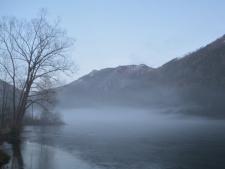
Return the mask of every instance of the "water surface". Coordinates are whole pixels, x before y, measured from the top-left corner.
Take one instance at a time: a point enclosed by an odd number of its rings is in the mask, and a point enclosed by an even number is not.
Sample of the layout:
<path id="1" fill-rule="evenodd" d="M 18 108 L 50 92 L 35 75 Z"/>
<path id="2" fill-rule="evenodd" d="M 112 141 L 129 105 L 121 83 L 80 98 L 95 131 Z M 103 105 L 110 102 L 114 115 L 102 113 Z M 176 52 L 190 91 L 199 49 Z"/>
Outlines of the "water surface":
<path id="1" fill-rule="evenodd" d="M 25 169 L 63 169 L 67 168 L 74 169 L 160 169 L 224 169 L 225 163 L 225 124 L 223 120 L 213 120 L 196 117 L 184 117 L 182 116 L 161 114 L 160 111 L 152 110 L 106 109 L 108 108 L 100 109 L 84 109 L 62 110 L 67 125 L 59 127 L 26 127 L 23 134 L 23 140 L 19 148 L 14 151 L 10 150 L 10 145 L 7 150 L 11 153 L 13 158 L 8 166 L 17 169 L 22 166 Z"/>

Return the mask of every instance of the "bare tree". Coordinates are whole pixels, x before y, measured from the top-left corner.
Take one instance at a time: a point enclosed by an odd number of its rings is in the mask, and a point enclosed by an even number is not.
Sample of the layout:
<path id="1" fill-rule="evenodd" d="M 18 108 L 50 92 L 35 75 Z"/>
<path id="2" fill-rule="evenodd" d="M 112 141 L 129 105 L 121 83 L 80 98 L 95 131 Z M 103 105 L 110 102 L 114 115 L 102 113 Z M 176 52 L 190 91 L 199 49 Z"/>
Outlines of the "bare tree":
<path id="1" fill-rule="evenodd" d="M 1 95 L 0 100 L 1 101 L 0 108 L 0 119 L 1 127 L 2 129 L 7 127 L 7 125 L 10 121 L 11 112 L 11 108 L 12 106 L 10 100 L 12 98 L 8 97 L 11 95 L 12 90 L 11 86 L 7 83 L 6 84 L 7 78 L 7 72 L 4 71 L 4 69 L 0 69 L 1 72 L 0 77 L 0 91 Z"/>
<path id="2" fill-rule="evenodd" d="M 0 88 L 1 94 L 1 100 L 0 115 L 0 122 L 1 126 L 0 127 L 3 128 L 5 127 L 5 121 L 6 117 L 7 105 L 8 99 L 7 95 L 8 97 L 7 88 L 8 88 L 7 84 L 2 81 L 1 84 L 1 90 Z"/>
<path id="3" fill-rule="evenodd" d="M 34 103 L 40 104 L 44 97 L 37 97 L 46 95 L 48 87 L 43 88 L 40 84 L 45 84 L 46 78 L 50 81 L 56 79 L 58 72 L 66 72 L 69 68 L 69 59 L 67 55 L 69 47 L 73 44 L 71 39 L 67 37 L 65 32 L 59 27 L 59 23 L 51 24 L 48 21 L 44 12 L 40 16 L 29 21 L 22 21 L 15 18 L 2 18 L 0 22 L 0 65 L 8 75 L 7 82 L 12 85 L 13 117 L 12 127 L 16 130 L 20 129 L 22 121 L 27 109 Z"/>

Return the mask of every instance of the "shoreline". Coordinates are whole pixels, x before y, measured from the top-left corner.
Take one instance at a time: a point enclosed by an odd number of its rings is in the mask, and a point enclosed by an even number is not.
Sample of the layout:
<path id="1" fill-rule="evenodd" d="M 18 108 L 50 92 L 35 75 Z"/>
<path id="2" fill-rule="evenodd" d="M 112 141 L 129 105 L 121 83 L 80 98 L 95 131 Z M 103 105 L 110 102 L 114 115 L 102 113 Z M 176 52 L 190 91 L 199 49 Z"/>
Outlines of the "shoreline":
<path id="1" fill-rule="evenodd" d="M 6 164 L 10 161 L 10 156 L 1 149 L 0 150 L 0 167 L 4 166 Z"/>

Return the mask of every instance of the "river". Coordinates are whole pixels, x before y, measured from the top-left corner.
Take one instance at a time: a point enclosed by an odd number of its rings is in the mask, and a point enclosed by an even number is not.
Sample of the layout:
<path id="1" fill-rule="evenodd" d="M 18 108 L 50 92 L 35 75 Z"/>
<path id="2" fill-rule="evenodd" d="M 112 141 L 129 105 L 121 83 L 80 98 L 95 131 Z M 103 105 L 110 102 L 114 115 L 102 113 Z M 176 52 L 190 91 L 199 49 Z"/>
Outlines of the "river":
<path id="1" fill-rule="evenodd" d="M 122 108 L 118 109 L 106 108 L 97 108 L 93 109 L 83 109 L 61 110 L 66 125 L 62 126 L 40 127 L 25 127 L 22 136 L 22 140 L 21 144 L 14 146 L 4 144 L 5 149 L 11 156 L 11 162 L 5 166 L 5 168 L 20 169 L 113 169 L 224 169 L 225 165 L 225 122 L 222 120 L 217 120 L 195 117 L 187 117 L 179 115 L 167 114 L 162 114 L 156 110 L 133 110 Z"/>

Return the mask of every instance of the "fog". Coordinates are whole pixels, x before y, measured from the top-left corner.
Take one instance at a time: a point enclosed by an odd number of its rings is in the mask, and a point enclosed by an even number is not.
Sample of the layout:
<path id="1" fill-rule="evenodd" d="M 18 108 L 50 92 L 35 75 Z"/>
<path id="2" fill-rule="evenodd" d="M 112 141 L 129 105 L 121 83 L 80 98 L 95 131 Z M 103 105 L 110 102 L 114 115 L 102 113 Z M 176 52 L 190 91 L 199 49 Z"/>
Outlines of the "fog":
<path id="1" fill-rule="evenodd" d="M 224 164 L 225 150 L 225 138 L 224 134 L 225 124 L 223 120 L 216 120 L 199 117 L 181 115 L 168 110 L 160 109 L 142 109 L 110 107 L 99 108 L 94 108 L 58 109 L 61 113 L 66 124 L 62 126 L 51 126 L 39 127 L 41 126 L 25 127 L 23 135 L 24 140 L 22 144 L 21 149 L 25 169 L 28 169 L 30 165 L 33 168 L 64 169 L 66 165 L 69 168 L 73 168 L 88 169 L 90 168 L 103 169 L 181 169 L 191 168 L 194 169 L 210 169 L 212 168 L 223 169 Z"/>
<path id="2" fill-rule="evenodd" d="M 0 169 L 155 169 L 225 169 L 225 87 L 225 35 L 218 30 L 224 31 L 225 25 L 221 21 L 225 14 L 221 12 L 225 2 L 221 4 L 213 2 L 202 3 L 184 2 L 179 4 L 177 1 L 165 3 L 153 1 L 114 1 L 110 2 L 96 1 L 85 3 L 79 1 L 58 3 L 51 0 L 47 2 L 19 2 L 1 3 L 0 15 L 4 15 L 0 21 Z M 222 34 L 210 43 L 205 44 L 218 33 Z M 33 12 L 40 7 L 40 11 L 34 17 Z M 195 49 L 186 53 L 188 48 Z"/>
<path id="3" fill-rule="evenodd" d="M 71 137 L 75 137 L 73 143 L 82 158 L 93 164 L 106 168 L 180 168 L 190 168 L 194 169 L 207 168 L 222 168 L 224 163 L 223 161 L 225 145 L 224 146 L 225 137 L 223 136 L 225 125 L 223 120 L 215 120 L 198 117 L 180 115 L 172 112 L 165 114 L 167 111 L 160 109 L 140 109 L 118 108 L 107 107 L 109 108 L 76 109 L 68 110 L 64 110 L 64 119 L 67 123 L 66 131 L 68 136 L 70 132 Z M 213 162 L 215 159 L 218 163 Z"/>
<path id="4" fill-rule="evenodd" d="M 204 117 L 194 116 L 188 116 L 180 114 L 173 112 L 167 112 L 170 110 L 160 109 L 137 109 L 105 107 L 105 108 L 74 109 L 64 110 L 60 110 L 63 114 L 63 118 L 66 123 L 66 128 L 70 128 L 74 132 L 78 132 L 92 136 L 99 136 L 100 139 L 104 137 L 124 138 L 128 138 L 133 139 L 137 137 L 145 137 L 150 134 L 165 137 L 169 135 L 180 135 L 181 138 L 184 134 L 197 134 L 204 136 L 203 130 L 209 133 L 211 130 L 219 128 L 224 126 L 224 120 L 218 120 L 208 119 Z M 189 135 L 191 139 L 195 139 L 190 135 Z"/>
<path id="5" fill-rule="evenodd" d="M 80 152 L 81 157 L 92 163 L 102 166 L 120 168 L 149 168 L 154 167 L 164 168 L 170 166 L 176 167 L 181 164 L 183 165 L 180 166 L 196 168 L 206 167 L 205 164 L 201 164 L 202 161 L 212 159 L 213 155 L 210 154 L 213 153 L 217 156 L 218 161 L 222 162 L 222 156 L 218 157 L 222 153 L 223 153 L 225 137 L 221 136 L 225 127 L 223 120 L 211 120 L 203 118 L 189 116 L 189 117 L 173 113 L 165 114 L 167 111 L 160 109 L 154 109 L 150 110 L 142 109 L 116 108 L 109 107 L 107 108 L 75 109 L 62 111 L 64 115 L 64 119 L 67 123 L 64 129 L 64 134 L 71 137 L 73 146 L 69 147 L 76 147 L 75 150 Z M 211 148 L 216 146 L 220 148 L 218 149 Z M 215 163 L 209 163 L 215 165 Z"/>

